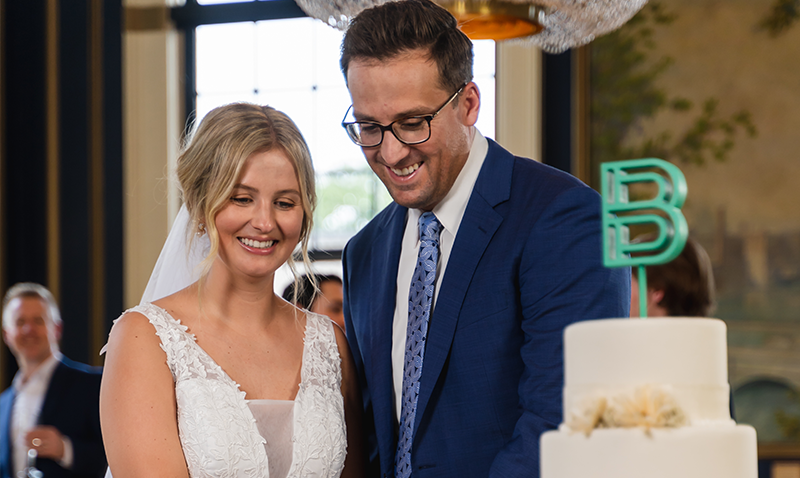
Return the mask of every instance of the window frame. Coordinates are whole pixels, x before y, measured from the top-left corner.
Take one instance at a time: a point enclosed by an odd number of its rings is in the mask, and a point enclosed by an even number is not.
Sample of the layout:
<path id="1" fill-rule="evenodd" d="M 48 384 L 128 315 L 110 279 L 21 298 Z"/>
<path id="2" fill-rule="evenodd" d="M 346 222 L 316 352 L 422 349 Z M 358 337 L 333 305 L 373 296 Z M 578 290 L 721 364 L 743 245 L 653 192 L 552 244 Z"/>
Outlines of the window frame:
<path id="1" fill-rule="evenodd" d="M 248 22 L 256 22 L 264 20 L 273 20 L 309 17 L 293 0 L 255 0 L 247 2 L 213 5 L 199 5 L 196 0 L 187 0 L 184 5 L 171 8 L 170 14 L 177 30 L 183 34 L 184 40 L 184 63 L 183 67 L 184 75 L 184 97 L 183 102 L 187 125 L 196 109 L 196 35 L 195 30 L 198 26 L 227 23 Z"/>

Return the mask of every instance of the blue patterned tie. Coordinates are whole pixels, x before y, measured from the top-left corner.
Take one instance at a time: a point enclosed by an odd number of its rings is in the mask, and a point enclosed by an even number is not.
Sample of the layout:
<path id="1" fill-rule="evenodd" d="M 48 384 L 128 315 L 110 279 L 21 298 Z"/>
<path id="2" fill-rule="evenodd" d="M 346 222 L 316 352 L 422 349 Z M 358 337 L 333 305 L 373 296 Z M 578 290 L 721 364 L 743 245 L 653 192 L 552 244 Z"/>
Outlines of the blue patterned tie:
<path id="1" fill-rule="evenodd" d="M 413 438 L 413 428 L 416 412 L 427 332 L 435 286 L 439 251 L 439 237 L 441 225 L 432 212 L 424 212 L 419 219 L 420 246 L 416 267 L 413 274 L 409 294 L 409 306 L 402 396 L 398 446 L 395 461 L 395 477 L 406 478 L 411 476 L 411 446 Z"/>

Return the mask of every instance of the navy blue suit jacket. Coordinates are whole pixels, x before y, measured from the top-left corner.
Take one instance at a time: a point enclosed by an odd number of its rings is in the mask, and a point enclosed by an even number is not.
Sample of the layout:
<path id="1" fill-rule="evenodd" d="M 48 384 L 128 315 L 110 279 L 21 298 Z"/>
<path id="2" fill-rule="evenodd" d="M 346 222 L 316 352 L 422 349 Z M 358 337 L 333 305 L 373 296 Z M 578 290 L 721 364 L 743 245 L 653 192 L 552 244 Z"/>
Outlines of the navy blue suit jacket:
<path id="1" fill-rule="evenodd" d="M 44 399 L 38 421 L 39 425 L 51 425 L 70 438 L 73 446 L 74 459 L 71 470 L 66 470 L 53 460 L 39 458 L 36 465 L 44 474 L 44 478 L 94 478 L 103 477 L 107 466 L 100 428 L 99 413 L 99 396 L 101 373 L 99 368 L 91 367 L 63 358 L 54 371 Z M 12 476 L 11 456 L 10 418 L 15 396 L 15 390 L 10 386 L 0 397 L 0 478 L 16 478 Z"/>
<path id="2" fill-rule="evenodd" d="M 429 325 L 412 446 L 413 477 L 539 477 L 539 434 L 558 425 L 562 418 L 563 357 L 562 338 L 564 326 L 579 320 L 629 316 L 630 269 L 606 269 L 602 263 L 600 196 L 572 176 L 536 162 L 514 156 L 489 139 L 489 150 L 472 193 L 456 237 Z M 347 244 L 343 255 L 346 328 L 362 389 L 372 475 L 392 476 L 397 434 L 393 395 L 391 353 L 398 265 L 407 209 L 392 202 Z"/>

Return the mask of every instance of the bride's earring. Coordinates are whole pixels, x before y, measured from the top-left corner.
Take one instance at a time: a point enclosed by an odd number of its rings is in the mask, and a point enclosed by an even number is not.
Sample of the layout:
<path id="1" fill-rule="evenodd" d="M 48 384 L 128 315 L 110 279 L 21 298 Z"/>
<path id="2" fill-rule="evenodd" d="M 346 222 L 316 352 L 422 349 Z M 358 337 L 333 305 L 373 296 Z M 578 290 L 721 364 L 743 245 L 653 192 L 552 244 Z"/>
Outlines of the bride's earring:
<path id="1" fill-rule="evenodd" d="M 203 236 L 206 232 L 206 228 L 204 223 L 199 223 L 198 228 L 197 235 L 198 237 Z"/>

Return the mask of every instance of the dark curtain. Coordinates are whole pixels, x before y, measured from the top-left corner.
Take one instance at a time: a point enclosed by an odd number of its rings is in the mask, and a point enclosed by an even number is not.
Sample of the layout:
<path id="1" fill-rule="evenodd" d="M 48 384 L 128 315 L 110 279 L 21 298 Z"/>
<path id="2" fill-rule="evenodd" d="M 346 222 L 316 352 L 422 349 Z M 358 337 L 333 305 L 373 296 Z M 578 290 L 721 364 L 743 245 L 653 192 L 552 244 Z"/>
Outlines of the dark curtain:
<path id="1" fill-rule="evenodd" d="M 3 295 L 10 285 L 22 281 L 38 282 L 56 290 L 64 321 L 61 351 L 68 357 L 85 363 L 100 364 L 98 343 L 122 308 L 123 255 L 121 49 L 122 42 L 121 1 L 85 0 L 56 1 L 38 0 L 0 0 L 3 118 L 0 134 L 3 172 L 0 186 L 3 202 L 2 270 L 0 280 Z M 57 144 L 58 195 L 55 208 L 48 206 L 48 144 Z M 4 349 L 4 370 L 0 371 L 0 387 L 8 386 L 17 365 L 8 351 Z M 47 128 L 48 111 L 58 111 L 55 141 Z M 56 62 L 48 60 L 47 37 L 56 34 Z M 48 236 L 56 233 L 59 239 L 56 254 L 48 253 Z M 47 92 L 49 78 L 56 78 L 55 105 Z M 56 29 L 48 28 L 48 14 L 55 16 Z M 57 218 L 55 231 L 47 223 L 54 213 Z"/>

